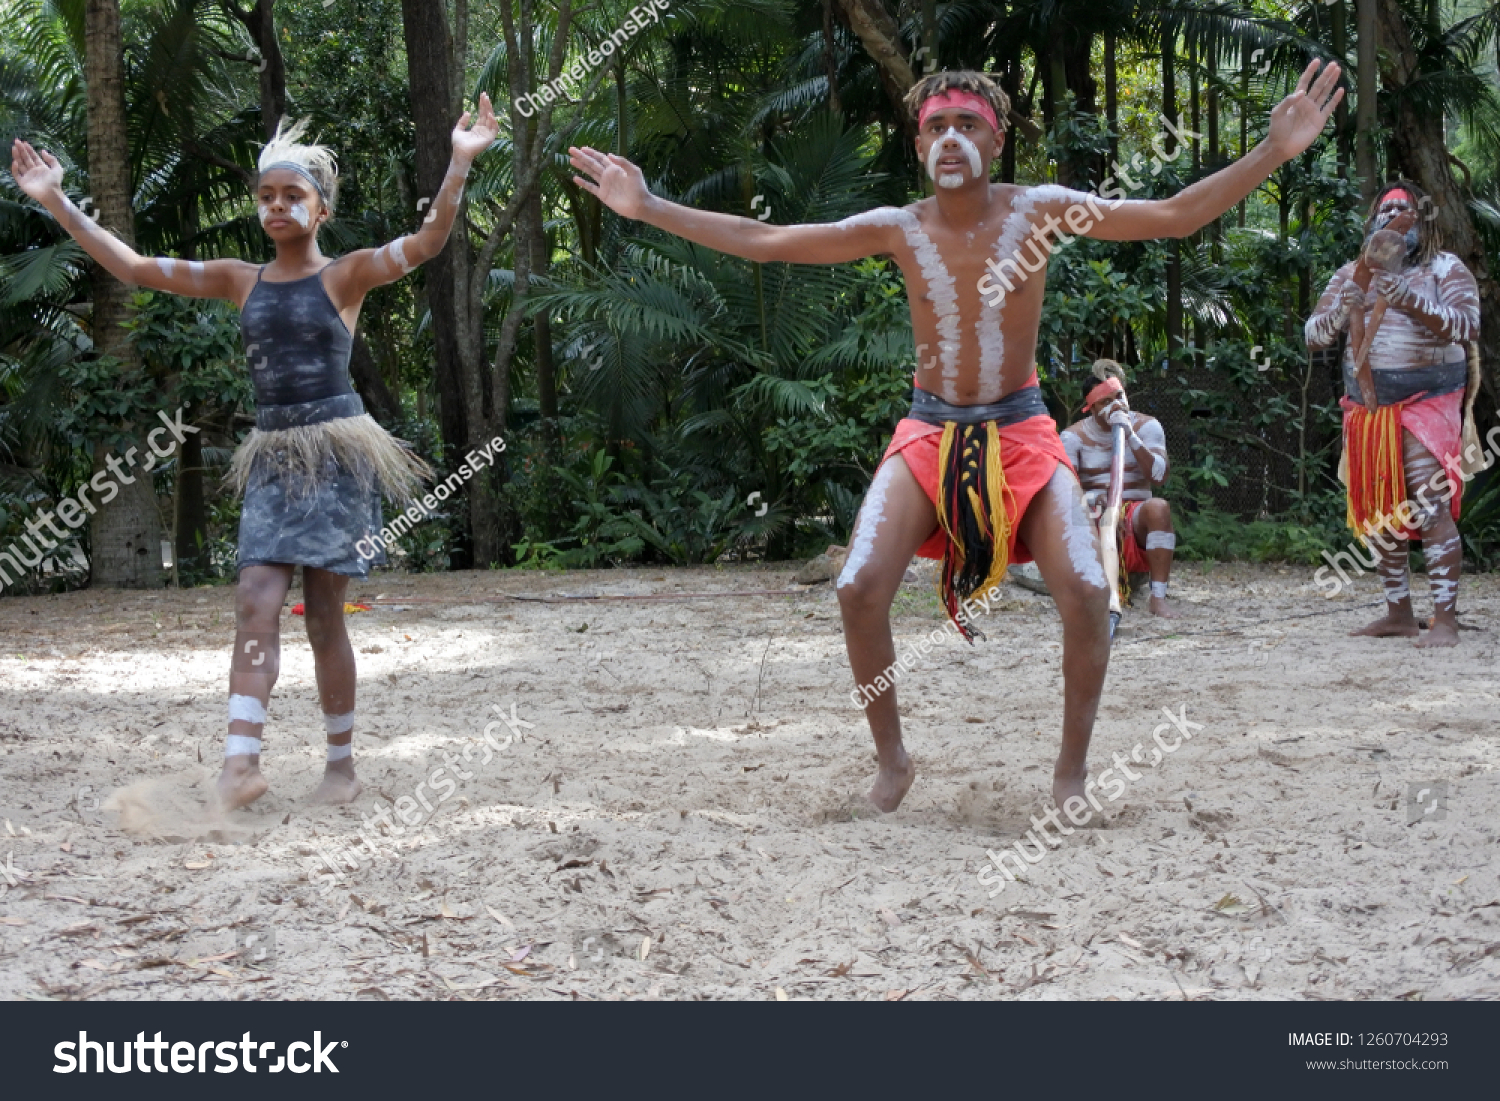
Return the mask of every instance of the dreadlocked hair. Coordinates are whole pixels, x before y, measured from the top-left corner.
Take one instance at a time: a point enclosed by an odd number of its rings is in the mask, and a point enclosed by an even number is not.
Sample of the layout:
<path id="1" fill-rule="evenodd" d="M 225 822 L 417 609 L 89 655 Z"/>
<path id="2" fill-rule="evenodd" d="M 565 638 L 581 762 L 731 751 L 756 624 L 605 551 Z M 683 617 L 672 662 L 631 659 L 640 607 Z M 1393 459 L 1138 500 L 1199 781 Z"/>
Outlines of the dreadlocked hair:
<path id="1" fill-rule="evenodd" d="M 1442 248 L 1442 238 L 1434 217 L 1430 216 L 1432 200 L 1426 191 L 1418 185 L 1408 180 L 1398 179 L 1383 184 L 1373 198 L 1368 210 L 1364 228 L 1366 241 L 1375 230 L 1375 221 L 1384 198 L 1392 191 L 1403 190 L 1410 194 L 1417 218 L 1415 228 L 1419 237 L 1415 262 L 1422 264 L 1430 262 Z"/>
<path id="2" fill-rule="evenodd" d="M 961 70 L 937 72 L 920 78 L 902 98 L 913 122 L 918 119 L 922 105 L 927 99 L 951 91 L 967 92 L 983 98 L 994 110 L 1000 134 L 1006 132 L 1009 124 L 1010 98 L 990 75 L 975 71 Z"/>
<path id="3" fill-rule="evenodd" d="M 284 116 L 278 124 L 275 133 L 262 149 L 258 158 L 258 171 L 263 173 L 277 163 L 294 164 L 305 170 L 322 190 L 325 208 L 332 214 L 337 198 L 339 179 L 337 162 L 333 151 L 322 144 L 302 142 L 309 126 L 309 119 L 304 119 L 289 123 Z"/>

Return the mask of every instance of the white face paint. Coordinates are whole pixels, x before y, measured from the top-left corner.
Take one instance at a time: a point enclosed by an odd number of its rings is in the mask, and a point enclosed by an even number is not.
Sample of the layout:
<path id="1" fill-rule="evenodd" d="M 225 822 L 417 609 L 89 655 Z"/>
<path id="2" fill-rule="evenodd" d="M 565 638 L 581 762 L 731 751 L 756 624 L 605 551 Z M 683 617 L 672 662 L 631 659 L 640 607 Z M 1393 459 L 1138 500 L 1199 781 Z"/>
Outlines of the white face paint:
<path id="1" fill-rule="evenodd" d="M 836 583 L 839 588 L 851 583 L 870 558 L 877 530 L 884 517 L 884 507 L 887 491 L 893 478 L 891 464 L 885 462 L 878 471 L 863 504 L 846 564 Z"/>
<path id="2" fill-rule="evenodd" d="M 307 229 L 311 221 L 311 216 L 306 206 L 300 202 L 293 202 L 289 208 L 289 214 L 303 229 Z"/>
<path id="3" fill-rule="evenodd" d="M 938 160 L 944 155 L 943 146 L 950 138 L 954 140 L 968 159 L 972 177 L 979 180 L 983 174 L 983 163 L 980 153 L 972 141 L 951 126 L 942 136 L 934 141 L 929 151 L 926 165 L 929 176 L 941 187 L 952 188 L 961 186 L 965 181 L 962 172 L 945 171 L 939 176 L 938 167 Z"/>
<path id="4" fill-rule="evenodd" d="M 262 202 L 258 209 L 258 216 L 263 226 L 272 216 L 270 204 Z"/>

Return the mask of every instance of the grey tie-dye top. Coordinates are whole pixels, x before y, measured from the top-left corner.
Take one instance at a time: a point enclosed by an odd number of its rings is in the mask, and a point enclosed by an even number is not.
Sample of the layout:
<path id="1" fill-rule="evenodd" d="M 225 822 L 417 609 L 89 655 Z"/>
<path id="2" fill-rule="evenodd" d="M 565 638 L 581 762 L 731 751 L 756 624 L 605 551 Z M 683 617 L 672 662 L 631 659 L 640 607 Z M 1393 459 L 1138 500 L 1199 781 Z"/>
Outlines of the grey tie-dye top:
<path id="1" fill-rule="evenodd" d="M 271 282 L 259 277 L 241 312 L 242 343 L 251 369 L 257 406 L 299 404 L 354 392 L 348 368 L 353 337 L 324 288 L 321 271 L 302 279 L 285 282 Z"/>

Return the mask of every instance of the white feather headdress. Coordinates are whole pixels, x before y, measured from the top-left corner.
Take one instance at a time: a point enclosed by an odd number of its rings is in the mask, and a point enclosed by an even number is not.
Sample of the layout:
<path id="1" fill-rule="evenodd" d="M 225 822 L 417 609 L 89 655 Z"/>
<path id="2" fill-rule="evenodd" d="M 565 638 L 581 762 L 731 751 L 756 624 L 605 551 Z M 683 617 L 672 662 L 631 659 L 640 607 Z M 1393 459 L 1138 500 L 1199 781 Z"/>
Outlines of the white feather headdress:
<path id="1" fill-rule="evenodd" d="M 287 118 L 283 117 L 272 137 L 261 150 L 258 160 L 258 171 L 263 173 L 276 166 L 290 167 L 301 172 L 317 187 L 330 211 L 336 198 L 338 186 L 338 168 L 336 158 L 332 150 L 321 144 L 300 141 L 307 131 L 310 120 L 303 119 L 289 124 Z"/>

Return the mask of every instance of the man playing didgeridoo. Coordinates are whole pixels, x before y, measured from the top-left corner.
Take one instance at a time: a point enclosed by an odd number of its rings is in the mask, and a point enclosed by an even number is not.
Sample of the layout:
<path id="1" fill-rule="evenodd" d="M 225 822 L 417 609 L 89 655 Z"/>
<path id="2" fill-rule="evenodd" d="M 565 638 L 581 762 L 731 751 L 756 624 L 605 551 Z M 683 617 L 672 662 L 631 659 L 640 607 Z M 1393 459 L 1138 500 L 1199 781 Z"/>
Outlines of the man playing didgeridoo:
<path id="1" fill-rule="evenodd" d="M 1127 432 L 1124 462 L 1123 509 L 1119 525 L 1119 553 L 1122 573 L 1150 575 L 1150 613 L 1166 618 L 1178 617 L 1165 599 L 1176 540 L 1168 502 L 1152 494 L 1168 477 L 1169 465 L 1162 426 L 1154 417 L 1131 410 L 1123 386 L 1123 369 L 1113 360 L 1098 360 L 1094 368 L 1103 380 L 1085 396 L 1085 416 L 1060 434 L 1069 459 L 1078 474 L 1091 514 L 1097 515 L 1110 488 L 1112 429 L 1119 422 Z"/>
<path id="2" fill-rule="evenodd" d="M 1312 144 L 1342 93 L 1335 90 L 1339 68 L 1307 68 L 1294 92 L 1272 112 L 1269 137 L 1241 161 L 1163 201 L 1119 201 L 1106 212 L 1096 196 L 1053 186 L 1031 187 L 990 183 L 988 168 L 1002 148 L 1009 105 L 1005 93 L 983 73 L 945 72 L 922 78 L 905 99 L 918 124 L 917 155 L 936 185 L 935 195 L 902 208 L 883 207 L 833 223 L 783 226 L 680 206 L 651 195 L 638 168 L 620 156 L 572 147 L 571 164 L 593 180 L 573 179 L 617 212 L 713 248 L 760 262 L 835 264 L 872 256 L 893 257 L 907 281 L 915 341 L 937 352 L 920 360 L 911 414 L 901 422 L 856 519 L 849 555 L 837 584 L 851 666 L 859 684 L 869 686 L 894 660 L 889 608 L 913 553 L 945 558 L 940 582 L 946 605 L 966 637 L 970 631 L 959 610 L 966 599 L 999 583 L 1010 561 L 1036 560 L 1063 621 L 1065 696 L 1062 749 L 1054 770 L 1053 794 L 1060 806 L 1086 796 L 1087 752 L 1108 660 L 1107 591 L 1096 536 L 1083 507 L 1081 490 L 1037 387 L 1034 362 L 1051 234 L 1063 239 L 1064 217 L 1070 232 L 1116 241 L 1187 235 L 1234 206 L 1281 164 Z M 869 799 L 883 812 L 896 809 L 913 782 L 916 770 L 903 745 L 894 691 L 877 691 L 865 706 L 880 765 Z M 1010 274 L 1020 285 L 991 286 L 986 269 Z"/>
<path id="3" fill-rule="evenodd" d="M 1366 242 L 1383 229 L 1405 236 L 1405 263 L 1399 270 L 1375 270 L 1366 261 L 1368 250 L 1336 271 L 1305 326 L 1306 342 L 1313 351 L 1335 346 L 1343 333 L 1349 336 L 1343 359 L 1345 394 L 1343 398 L 1344 450 L 1340 473 L 1348 488 L 1347 522 L 1358 538 L 1371 541 L 1387 604 L 1385 615 L 1352 634 L 1418 637 L 1418 647 L 1452 646 L 1458 642 L 1456 601 L 1463 549 L 1457 527 L 1463 482 L 1478 466 L 1479 441 L 1473 426 L 1471 372 L 1477 385 L 1477 358 L 1471 367 L 1465 344 L 1477 337 L 1480 320 L 1477 280 L 1456 256 L 1442 250 L 1434 221 L 1418 216 L 1425 195 L 1414 183 L 1387 183 L 1373 200 L 1365 227 Z M 1411 605 L 1407 539 L 1421 538 L 1434 607 L 1430 631 L 1422 638 Z M 1365 344 L 1375 409 L 1370 411 L 1356 375 L 1357 344 Z"/>

